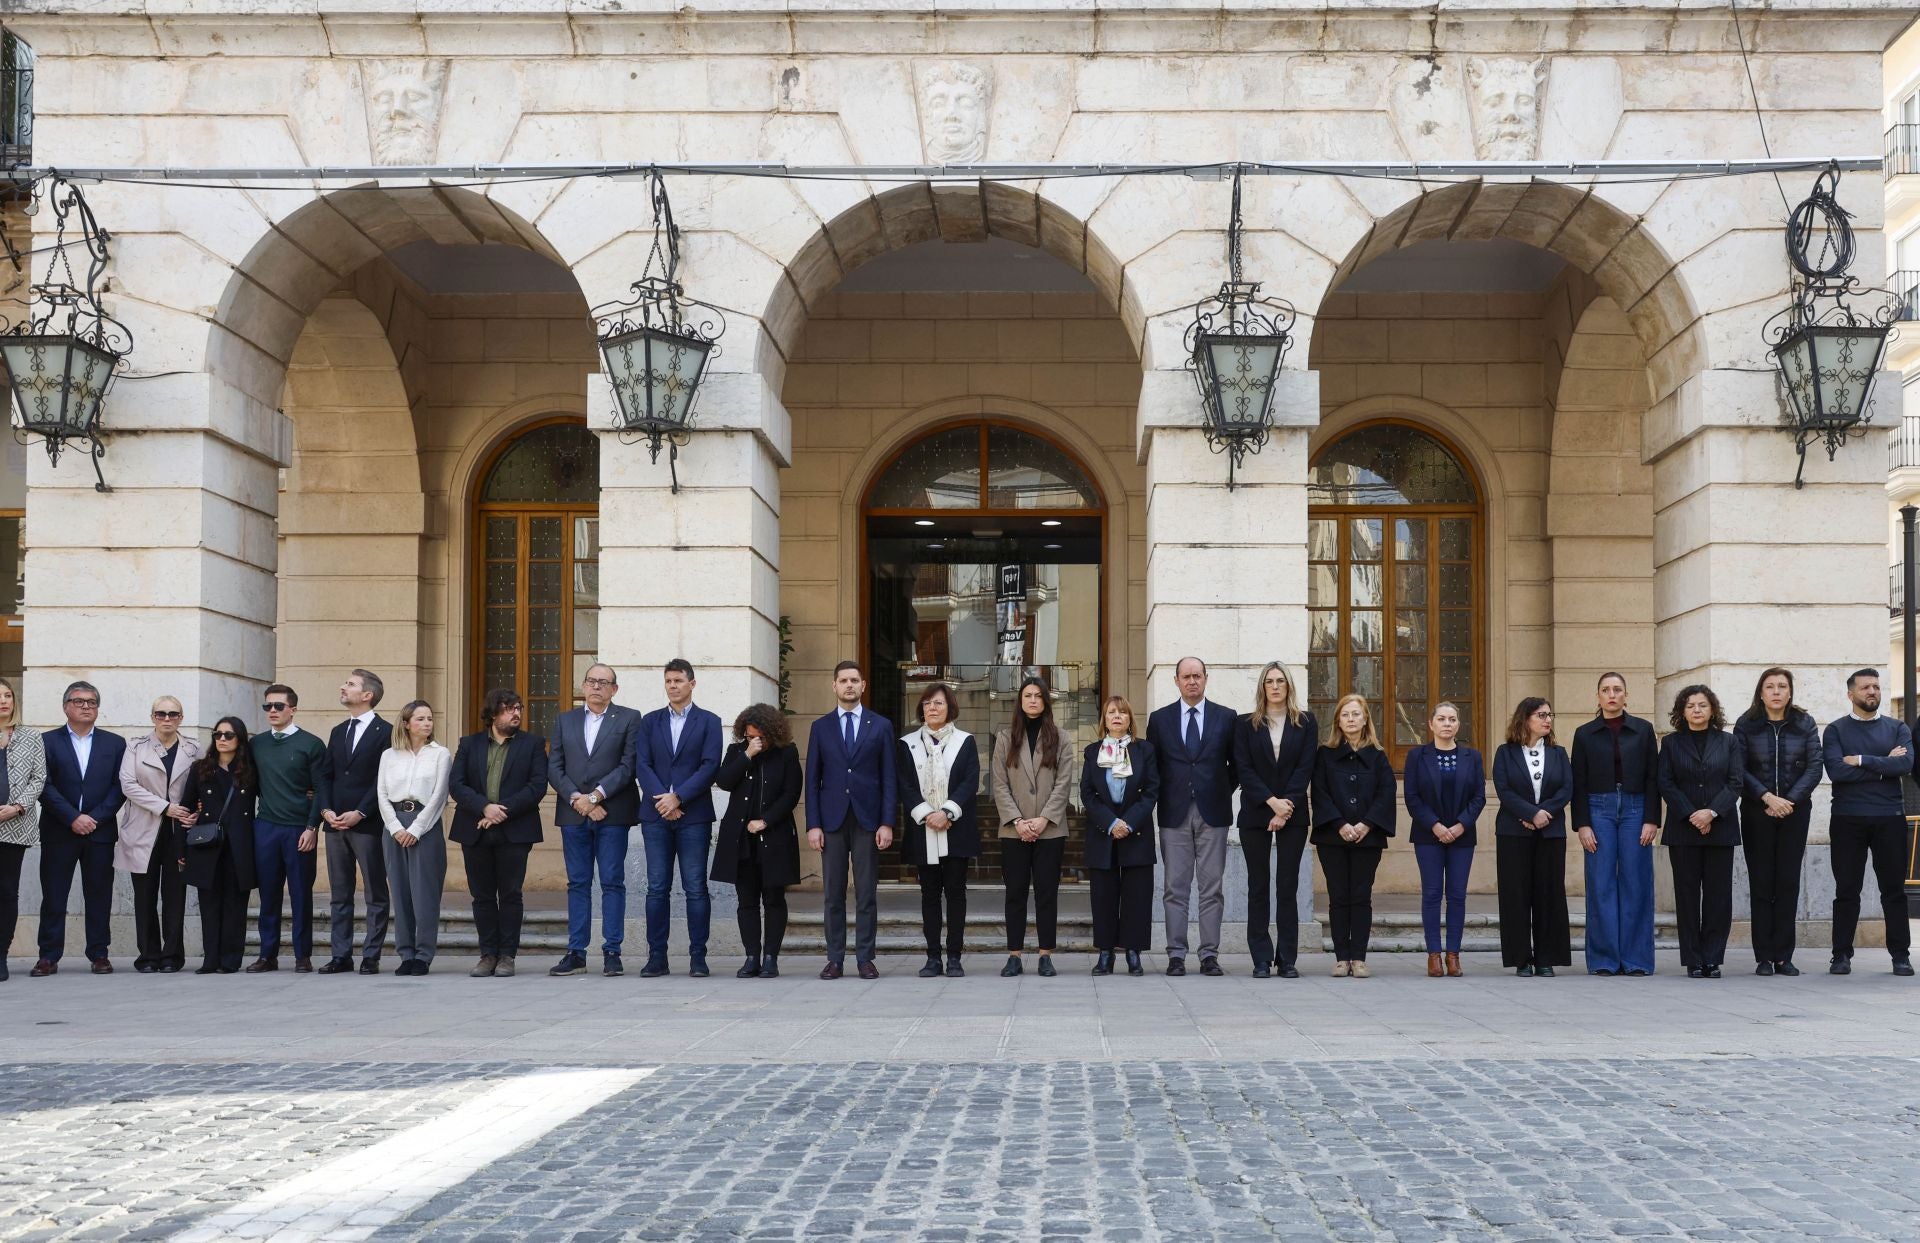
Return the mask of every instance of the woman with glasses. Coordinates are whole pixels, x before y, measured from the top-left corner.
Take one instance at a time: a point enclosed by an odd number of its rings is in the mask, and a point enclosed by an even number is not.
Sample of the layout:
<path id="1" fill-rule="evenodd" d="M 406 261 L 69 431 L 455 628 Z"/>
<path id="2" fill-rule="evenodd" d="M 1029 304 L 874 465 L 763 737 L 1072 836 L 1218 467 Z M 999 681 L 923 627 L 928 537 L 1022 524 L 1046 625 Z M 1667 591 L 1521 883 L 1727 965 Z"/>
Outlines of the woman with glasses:
<path id="1" fill-rule="evenodd" d="M 449 797 L 452 752 L 434 740 L 435 712 L 424 700 L 414 700 L 401 710 L 393 732 L 393 744 L 382 754 L 376 786 L 384 831 L 382 845 L 392 907 L 396 950 L 401 960 L 396 976 L 425 976 L 435 955 L 448 853 L 441 819 Z"/>
<path id="2" fill-rule="evenodd" d="M 186 833 L 184 877 L 198 892 L 204 959 L 196 974 L 230 974 L 241 970 L 245 938 L 248 895 L 256 886 L 253 822 L 258 784 L 245 725 L 236 717 L 222 717 L 212 729 L 212 751 L 192 766 L 186 797 L 195 819 Z"/>
<path id="3" fill-rule="evenodd" d="M 39 799 L 46 777 L 44 748 L 40 732 L 17 722 L 17 695 L 11 682 L 0 677 L 0 982 L 9 978 L 6 960 L 18 919 L 19 882 L 26 849 L 38 843 Z"/>
<path id="4" fill-rule="evenodd" d="M 1514 968 L 1518 976 L 1554 976 L 1554 968 L 1571 964 L 1570 934 L 1565 879 L 1567 807 L 1573 795 L 1573 770 L 1567 752 L 1555 743 L 1553 709 L 1545 699 L 1530 696 L 1519 702 L 1510 720 L 1504 744 L 1495 752 L 1491 777 L 1500 803 L 1495 822 L 1498 901 L 1503 966 Z"/>
<path id="5" fill-rule="evenodd" d="M 124 750 L 118 780 L 127 802 L 120 815 L 114 866 L 131 874 L 137 949 L 135 968 L 137 973 L 176 972 L 184 967 L 183 931 L 186 883 L 183 871 L 185 831 L 196 819 L 187 805 L 189 770 L 202 754 L 197 743 L 179 732 L 184 710 L 179 700 L 169 695 L 156 699 L 151 708 L 152 732 L 136 739 Z"/>

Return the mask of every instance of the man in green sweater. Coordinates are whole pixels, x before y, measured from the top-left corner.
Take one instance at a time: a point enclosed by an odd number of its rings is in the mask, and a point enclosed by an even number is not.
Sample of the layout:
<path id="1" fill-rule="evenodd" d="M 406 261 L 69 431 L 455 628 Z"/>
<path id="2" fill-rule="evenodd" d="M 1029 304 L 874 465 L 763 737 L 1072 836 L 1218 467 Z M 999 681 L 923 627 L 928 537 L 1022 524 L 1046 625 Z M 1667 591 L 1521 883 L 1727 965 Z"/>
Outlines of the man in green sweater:
<path id="1" fill-rule="evenodd" d="M 259 931 L 260 957 L 244 970 L 254 974 L 278 969 L 283 886 L 292 885 L 292 938 L 296 972 L 311 972 L 313 891 L 316 877 L 316 848 L 322 808 L 329 804 L 331 772 L 325 741 L 294 724 L 299 697 L 289 686 L 278 683 L 267 686 L 262 706 L 271 727 L 251 737 L 251 749 L 259 787 L 253 837 L 260 902 Z"/>

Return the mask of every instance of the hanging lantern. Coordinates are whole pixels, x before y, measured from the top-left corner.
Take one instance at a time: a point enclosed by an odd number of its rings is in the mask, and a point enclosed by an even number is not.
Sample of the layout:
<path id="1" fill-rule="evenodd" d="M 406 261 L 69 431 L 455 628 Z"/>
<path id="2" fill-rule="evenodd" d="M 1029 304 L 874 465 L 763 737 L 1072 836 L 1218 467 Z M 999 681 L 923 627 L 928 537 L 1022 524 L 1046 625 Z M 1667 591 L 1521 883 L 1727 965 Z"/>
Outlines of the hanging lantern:
<path id="1" fill-rule="evenodd" d="M 673 491 L 677 493 L 677 451 L 689 442 L 695 403 L 709 362 L 718 355 L 718 338 L 724 333 L 725 319 L 718 309 L 685 297 L 677 279 L 680 234 L 673 221 L 663 176 L 652 170 L 653 242 L 641 279 L 630 287 L 631 299 L 594 308 L 593 313 L 604 365 L 617 405 L 616 426 L 626 444 L 645 438 L 651 462 L 657 463 L 661 448 L 668 448 Z"/>

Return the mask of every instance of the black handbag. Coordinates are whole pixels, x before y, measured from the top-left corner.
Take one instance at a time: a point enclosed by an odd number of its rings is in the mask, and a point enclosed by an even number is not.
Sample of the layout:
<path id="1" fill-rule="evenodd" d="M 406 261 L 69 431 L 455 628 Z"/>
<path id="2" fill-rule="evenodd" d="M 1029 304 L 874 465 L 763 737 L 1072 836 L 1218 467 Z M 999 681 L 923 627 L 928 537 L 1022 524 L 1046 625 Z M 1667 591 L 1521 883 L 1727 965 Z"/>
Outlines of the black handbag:
<path id="1" fill-rule="evenodd" d="M 206 847 L 218 845 L 223 840 L 223 826 L 224 814 L 230 805 L 234 792 L 234 787 L 230 785 L 229 791 L 218 816 L 209 821 L 200 821 L 186 829 L 185 843 L 189 847 Z"/>

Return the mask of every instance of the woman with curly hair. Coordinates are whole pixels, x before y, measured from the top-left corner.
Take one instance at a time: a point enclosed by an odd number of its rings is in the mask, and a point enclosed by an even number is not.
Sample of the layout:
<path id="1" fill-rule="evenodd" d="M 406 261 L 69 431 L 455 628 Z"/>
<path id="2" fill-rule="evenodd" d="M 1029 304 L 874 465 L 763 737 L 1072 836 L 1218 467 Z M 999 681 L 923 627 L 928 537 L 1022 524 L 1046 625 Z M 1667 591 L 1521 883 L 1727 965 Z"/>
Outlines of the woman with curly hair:
<path id="1" fill-rule="evenodd" d="M 1674 732 L 1665 739 L 1659 751 L 1658 785 L 1666 809 L 1663 844 L 1668 847 L 1673 874 L 1681 960 L 1691 978 L 1719 978 L 1732 922 L 1734 854 L 1741 840 L 1738 809 L 1745 768 L 1743 751 L 1728 732 L 1720 701 L 1707 685 L 1685 686 L 1674 699 L 1669 722 Z"/>
<path id="2" fill-rule="evenodd" d="M 253 835 L 253 821 L 259 785 L 250 750 L 247 727 L 238 717 L 219 718 L 211 733 L 211 749 L 190 769 L 183 801 L 195 814 L 194 826 L 184 834 L 184 881 L 198 890 L 202 937 L 202 963 L 195 974 L 231 974 L 240 970 L 244 951 L 248 897 L 257 884 Z"/>
<path id="3" fill-rule="evenodd" d="M 747 960 L 736 973 L 737 978 L 775 978 L 787 920 L 786 889 L 801 879 L 797 834 L 793 814 L 803 792 L 802 766 L 787 717 L 777 706 L 761 703 L 744 708 L 732 725 L 733 742 L 724 754 L 713 783 L 730 794 L 710 872 L 710 880 L 735 885 L 738 899 L 738 925 Z"/>

